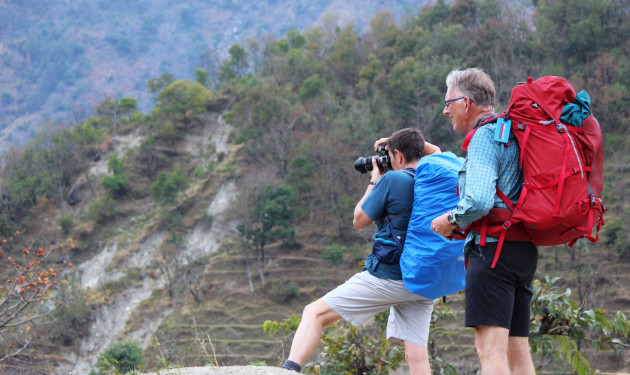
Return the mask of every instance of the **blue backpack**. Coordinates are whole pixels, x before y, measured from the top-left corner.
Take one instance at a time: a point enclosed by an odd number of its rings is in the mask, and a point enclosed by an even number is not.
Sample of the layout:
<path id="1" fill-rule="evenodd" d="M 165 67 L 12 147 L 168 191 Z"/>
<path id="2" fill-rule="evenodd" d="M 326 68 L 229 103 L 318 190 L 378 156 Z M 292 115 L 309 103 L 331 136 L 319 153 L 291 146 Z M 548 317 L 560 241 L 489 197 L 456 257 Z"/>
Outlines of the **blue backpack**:
<path id="1" fill-rule="evenodd" d="M 409 224 L 400 263 L 403 278 L 406 288 L 411 292 L 429 299 L 435 299 L 462 290 L 465 283 L 465 269 L 463 248 L 464 240 L 448 240 L 431 230 L 430 225 L 433 219 L 455 208 L 459 200 L 457 193 L 458 173 L 464 161 L 449 151 L 437 154 L 425 156 L 419 161 L 414 180 L 414 200 Z"/>

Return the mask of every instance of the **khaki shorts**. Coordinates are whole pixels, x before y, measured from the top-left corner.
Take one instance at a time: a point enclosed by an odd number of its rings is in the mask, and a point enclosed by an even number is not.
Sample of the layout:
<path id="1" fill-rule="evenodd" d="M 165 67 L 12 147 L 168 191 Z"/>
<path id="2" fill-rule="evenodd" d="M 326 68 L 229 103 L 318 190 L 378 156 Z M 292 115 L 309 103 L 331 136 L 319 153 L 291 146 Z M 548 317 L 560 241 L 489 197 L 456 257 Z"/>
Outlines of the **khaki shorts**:
<path id="1" fill-rule="evenodd" d="M 368 319 L 389 308 L 390 312 L 387 328 L 387 338 L 393 338 L 412 342 L 426 347 L 428 341 L 430 320 L 434 301 L 410 292 L 406 289 L 402 280 L 381 279 L 365 271 L 356 274 L 344 283 L 322 297 L 329 307 L 354 326 L 359 326 L 365 323 Z"/>

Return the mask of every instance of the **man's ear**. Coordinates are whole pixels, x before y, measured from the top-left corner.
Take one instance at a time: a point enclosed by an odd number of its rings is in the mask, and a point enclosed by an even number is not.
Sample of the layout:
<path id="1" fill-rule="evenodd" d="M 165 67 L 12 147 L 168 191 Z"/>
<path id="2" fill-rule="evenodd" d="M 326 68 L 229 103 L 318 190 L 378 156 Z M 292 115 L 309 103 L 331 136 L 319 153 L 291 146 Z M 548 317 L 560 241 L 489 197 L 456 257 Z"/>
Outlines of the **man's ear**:
<path id="1" fill-rule="evenodd" d="M 398 163 L 402 165 L 405 160 L 404 161 L 404 156 L 401 151 L 400 152 L 397 148 L 395 151 L 394 149 L 394 156 L 397 160 Z"/>
<path id="2" fill-rule="evenodd" d="M 469 97 L 463 97 L 466 99 L 464 99 L 466 103 L 466 112 L 470 111 L 472 108 L 472 102 Z"/>

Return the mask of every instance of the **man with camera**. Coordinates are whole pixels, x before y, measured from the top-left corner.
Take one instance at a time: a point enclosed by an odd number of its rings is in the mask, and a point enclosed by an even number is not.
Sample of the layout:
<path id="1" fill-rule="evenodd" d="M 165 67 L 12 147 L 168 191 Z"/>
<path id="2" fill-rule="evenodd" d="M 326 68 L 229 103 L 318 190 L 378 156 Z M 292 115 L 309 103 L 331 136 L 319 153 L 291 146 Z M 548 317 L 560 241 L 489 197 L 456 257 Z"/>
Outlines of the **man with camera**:
<path id="1" fill-rule="evenodd" d="M 401 270 L 398 261 L 409 221 L 414 193 L 414 173 L 419 160 L 424 156 L 425 150 L 430 153 L 439 152 L 439 148 L 425 142 L 422 134 L 418 129 L 407 128 L 395 132 L 391 137 L 377 141 L 375 147 L 385 144 L 385 149 L 380 149 L 381 155 L 369 158 L 370 164 L 364 164 L 365 169 L 370 171 L 371 178 L 364 195 L 355 207 L 353 224 L 356 229 L 363 229 L 373 222 L 377 223 L 373 252 L 367 256 L 364 268 L 343 284 L 304 308 L 301 322 L 295 334 L 288 359 L 282 367 L 298 372 L 316 348 L 323 328 L 342 318 L 356 326 L 364 324 L 368 319 L 389 308 L 390 312 L 387 328 L 387 337 L 402 340 L 405 350 L 405 358 L 412 375 L 431 374 L 427 348 L 430 320 L 433 307 L 433 301 L 408 291 L 403 283 Z M 380 254 L 385 249 L 378 244 L 393 244 L 391 251 L 399 250 L 398 254 Z M 388 167 L 393 170 L 387 172 Z"/>

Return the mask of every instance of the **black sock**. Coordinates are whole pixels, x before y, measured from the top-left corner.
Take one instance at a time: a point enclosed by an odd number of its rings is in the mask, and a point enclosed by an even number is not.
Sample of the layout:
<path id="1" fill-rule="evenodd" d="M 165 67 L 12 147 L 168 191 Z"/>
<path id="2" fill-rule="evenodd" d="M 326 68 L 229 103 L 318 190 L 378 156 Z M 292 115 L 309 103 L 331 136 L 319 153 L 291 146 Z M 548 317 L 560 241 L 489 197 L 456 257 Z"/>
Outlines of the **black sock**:
<path id="1" fill-rule="evenodd" d="M 301 366 L 297 363 L 287 359 L 281 368 L 291 370 L 299 373 L 301 370 Z"/>

